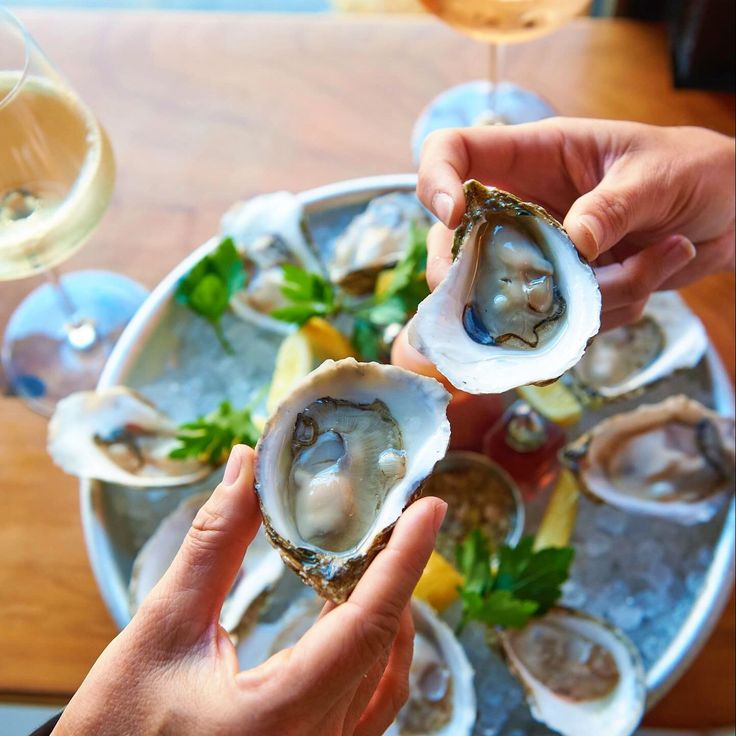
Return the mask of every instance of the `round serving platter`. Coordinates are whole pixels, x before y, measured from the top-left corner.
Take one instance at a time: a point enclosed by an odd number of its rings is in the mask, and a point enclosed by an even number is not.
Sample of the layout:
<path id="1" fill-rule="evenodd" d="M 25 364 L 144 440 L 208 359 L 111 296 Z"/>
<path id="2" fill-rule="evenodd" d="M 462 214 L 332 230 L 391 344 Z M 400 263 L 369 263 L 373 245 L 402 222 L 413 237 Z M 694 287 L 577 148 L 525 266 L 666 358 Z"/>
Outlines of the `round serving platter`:
<path id="1" fill-rule="evenodd" d="M 623 630 L 640 650 L 647 672 L 648 705 L 652 705 L 671 687 L 705 642 L 730 594 L 734 568 L 735 507 L 733 499 L 708 523 L 685 527 L 663 520 L 631 516 L 614 508 L 598 505 L 581 498 L 573 540 L 577 556 L 561 602 L 609 620 Z M 281 336 L 266 333 L 249 323 L 227 315 L 222 324 L 235 350 L 233 356 L 225 354 L 208 324 L 171 299 L 179 281 L 220 239 L 212 238 L 179 264 L 152 292 L 120 338 L 99 382 L 100 389 L 122 383 L 143 392 L 176 421 L 188 420 L 214 409 L 225 398 L 238 407 L 247 403 L 270 378 Z M 116 624 L 122 628 L 130 619 L 128 587 L 134 556 L 162 519 L 189 495 L 214 487 L 221 477 L 221 469 L 197 485 L 171 489 L 134 489 L 82 480 L 80 491 L 81 515 L 90 562 L 104 600 Z M 503 663 L 484 646 L 481 629 L 469 626 L 461 640 L 476 671 L 475 683 L 479 708 L 475 734 L 548 734 L 553 732 L 532 720 L 519 685 L 506 673 Z M 415 175 L 389 175 L 341 182 L 299 193 L 315 242 L 328 251 L 335 238 L 372 198 L 393 191 L 413 191 L 416 181 Z M 588 410 L 570 432 L 572 439 L 606 416 L 682 392 L 724 413 L 732 413 L 734 397 L 730 381 L 712 347 L 695 369 L 668 377 L 636 398 L 612 403 L 599 410 Z M 532 504 L 527 513 L 531 533 L 542 509 Z"/>

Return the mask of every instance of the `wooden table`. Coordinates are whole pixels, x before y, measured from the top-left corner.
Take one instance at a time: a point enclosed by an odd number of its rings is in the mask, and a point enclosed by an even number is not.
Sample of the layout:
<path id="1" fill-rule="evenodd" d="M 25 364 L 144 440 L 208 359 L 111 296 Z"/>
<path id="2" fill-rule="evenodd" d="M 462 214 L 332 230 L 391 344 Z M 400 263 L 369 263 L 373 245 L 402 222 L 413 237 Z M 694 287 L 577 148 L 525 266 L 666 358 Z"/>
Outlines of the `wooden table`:
<path id="1" fill-rule="evenodd" d="M 485 50 L 428 18 L 401 19 L 85 11 L 24 11 L 20 13 L 44 49 L 70 79 L 107 127 L 118 159 L 117 187 L 111 208 L 90 243 L 66 264 L 64 269 L 105 268 L 128 274 L 151 288 L 185 255 L 216 231 L 219 215 L 236 199 L 279 188 L 298 190 L 347 177 L 412 170 L 408 141 L 418 110 L 445 87 L 483 74 Z M 76 482 L 55 468 L 44 453 L 45 421 L 8 397 L 0 400 L 0 696 L 8 699 L 67 700 L 115 631 L 98 594 L 86 558 L 78 515 Z M 733 135 L 732 96 L 672 90 L 666 41 L 662 29 L 630 22 L 581 20 L 551 37 L 509 50 L 509 77 L 545 93 L 565 114 L 630 119 L 663 124 L 702 124 Z M 650 724 L 678 726 L 734 723 L 733 602 L 704 651 L 676 689 L 647 717 Z M 704 320 L 732 374 L 734 367 L 734 280 L 732 275 L 712 278 L 687 290 L 685 296 Z M 0 292 L 0 328 L 33 282 L 4 283 Z"/>

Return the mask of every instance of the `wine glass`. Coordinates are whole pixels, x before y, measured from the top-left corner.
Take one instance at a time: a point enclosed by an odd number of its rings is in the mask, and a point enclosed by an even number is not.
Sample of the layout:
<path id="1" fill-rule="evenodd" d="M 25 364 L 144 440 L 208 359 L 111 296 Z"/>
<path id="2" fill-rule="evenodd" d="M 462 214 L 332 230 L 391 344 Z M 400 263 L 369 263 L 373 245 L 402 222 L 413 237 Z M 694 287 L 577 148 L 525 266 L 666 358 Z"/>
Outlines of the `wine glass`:
<path id="1" fill-rule="evenodd" d="M 147 295 L 145 289 L 121 275 L 98 271 L 81 272 L 59 277 L 54 267 L 79 249 L 100 220 L 109 203 L 113 187 L 115 166 L 108 138 L 91 111 L 64 80 L 15 16 L 0 6 L 0 282 L 43 273 L 48 283 L 33 291 L 11 315 L 2 344 L 2 363 L 11 388 L 38 412 L 49 415 L 60 398 L 76 390 L 93 388 L 117 337 Z"/>
<path id="2" fill-rule="evenodd" d="M 412 135 L 412 150 L 417 161 L 423 141 L 429 133 L 440 128 L 487 124 L 512 124 L 535 121 L 555 114 L 553 108 L 537 94 L 513 84 L 503 81 L 504 44 L 521 42 L 549 33 L 578 15 L 590 5 L 590 0 L 420 0 L 427 10 L 461 32 L 489 45 L 489 79 L 472 81 L 448 89 L 435 98 L 421 114 L 416 123 Z"/>

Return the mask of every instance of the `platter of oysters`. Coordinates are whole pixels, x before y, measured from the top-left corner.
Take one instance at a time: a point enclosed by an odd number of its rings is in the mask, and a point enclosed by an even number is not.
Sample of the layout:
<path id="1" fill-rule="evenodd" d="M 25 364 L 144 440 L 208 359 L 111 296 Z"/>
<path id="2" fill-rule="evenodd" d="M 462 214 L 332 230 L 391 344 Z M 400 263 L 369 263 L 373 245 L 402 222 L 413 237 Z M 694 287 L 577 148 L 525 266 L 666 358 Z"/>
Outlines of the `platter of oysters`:
<path id="1" fill-rule="evenodd" d="M 581 258 L 558 221 L 539 206 L 475 181 L 466 182 L 466 214 L 455 233 L 452 268 L 432 295 L 425 286 L 426 233 L 433 220 L 415 198 L 413 174 L 346 181 L 297 194 L 277 191 L 236 204 L 222 217 L 221 232 L 191 254 L 152 293 L 120 339 L 96 390 L 62 400 L 49 425 L 48 450 L 59 467 L 81 478 L 81 511 L 89 556 L 100 591 L 116 623 L 122 628 L 169 565 L 199 508 L 219 480 L 232 443 L 256 446 L 256 484 L 264 524 L 247 553 L 220 617 L 246 669 L 295 642 L 317 617 L 324 599 L 342 603 L 388 540 L 400 513 L 425 490 L 446 497 L 450 509 L 411 605 L 416 632 L 408 701 L 387 733 L 393 736 L 512 736 L 542 734 L 621 736 L 634 733 L 645 711 L 671 687 L 704 642 L 729 594 L 734 562 L 734 429 L 732 388 L 698 318 L 676 292 L 654 293 L 638 322 L 599 334 L 601 298 L 593 268 Z M 399 342 L 413 355 L 417 370 L 390 364 Z M 544 585 L 523 579 L 523 566 L 538 566 Z"/>

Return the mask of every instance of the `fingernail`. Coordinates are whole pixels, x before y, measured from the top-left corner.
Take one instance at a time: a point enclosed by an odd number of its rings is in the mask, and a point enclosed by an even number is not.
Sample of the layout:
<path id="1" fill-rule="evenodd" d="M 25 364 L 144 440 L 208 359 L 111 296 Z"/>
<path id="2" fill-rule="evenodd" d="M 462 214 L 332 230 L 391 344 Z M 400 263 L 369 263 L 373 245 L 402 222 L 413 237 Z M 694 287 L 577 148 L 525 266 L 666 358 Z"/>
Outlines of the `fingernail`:
<path id="1" fill-rule="evenodd" d="M 696 254 L 696 249 L 692 242 L 687 238 L 683 236 L 678 235 L 672 237 L 672 241 L 665 254 L 669 257 L 684 265 L 694 258 Z"/>
<path id="2" fill-rule="evenodd" d="M 602 234 L 600 231 L 600 222 L 594 217 L 586 215 L 582 215 L 578 217 L 578 226 L 587 232 L 586 238 L 588 242 L 582 245 L 586 246 L 584 255 L 591 261 L 595 259 L 600 253 L 600 245 Z"/>
<path id="3" fill-rule="evenodd" d="M 446 192 L 437 192 L 433 197 L 431 205 L 433 211 L 440 220 L 448 227 L 454 206 L 453 199 Z"/>
<path id="4" fill-rule="evenodd" d="M 238 447 L 236 446 L 231 451 L 226 467 L 223 479 L 223 484 L 228 486 L 233 484 L 239 478 L 241 467 L 241 455 Z"/>
<path id="5" fill-rule="evenodd" d="M 435 534 L 437 534 L 444 520 L 446 514 L 447 508 L 447 503 L 441 500 L 435 505 L 433 521 L 434 530 Z"/>

